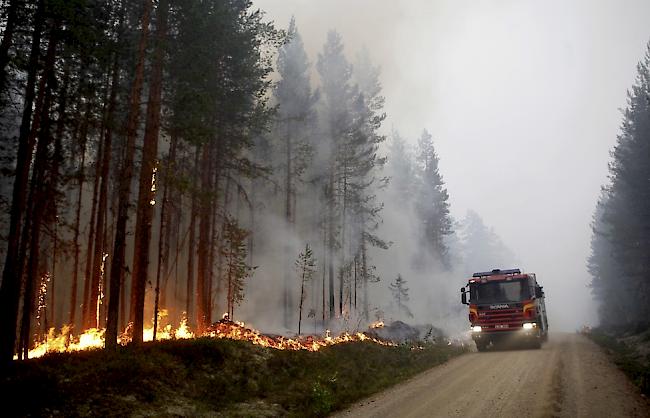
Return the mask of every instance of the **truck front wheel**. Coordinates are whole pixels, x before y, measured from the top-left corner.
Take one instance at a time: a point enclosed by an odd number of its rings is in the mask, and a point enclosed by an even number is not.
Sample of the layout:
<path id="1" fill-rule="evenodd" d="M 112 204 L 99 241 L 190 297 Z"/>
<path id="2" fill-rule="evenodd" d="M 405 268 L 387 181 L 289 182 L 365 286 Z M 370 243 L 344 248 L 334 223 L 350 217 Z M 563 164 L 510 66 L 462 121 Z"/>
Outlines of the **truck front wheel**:
<path id="1" fill-rule="evenodd" d="M 487 350 L 487 347 L 489 343 L 484 341 L 475 341 L 476 345 L 477 348 L 479 352 L 482 352 Z"/>

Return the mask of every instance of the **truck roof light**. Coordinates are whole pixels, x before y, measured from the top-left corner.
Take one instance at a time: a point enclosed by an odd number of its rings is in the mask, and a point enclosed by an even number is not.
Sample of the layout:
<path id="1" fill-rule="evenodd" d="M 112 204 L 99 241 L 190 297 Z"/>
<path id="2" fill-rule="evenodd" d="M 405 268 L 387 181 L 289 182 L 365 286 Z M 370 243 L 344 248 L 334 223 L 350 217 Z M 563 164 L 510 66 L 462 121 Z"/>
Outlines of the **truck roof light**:
<path id="1" fill-rule="evenodd" d="M 497 275 L 520 274 L 522 274 L 521 273 L 520 269 L 507 269 L 505 270 L 495 269 L 489 272 L 478 272 L 473 274 L 472 277 L 482 277 L 496 275 Z"/>

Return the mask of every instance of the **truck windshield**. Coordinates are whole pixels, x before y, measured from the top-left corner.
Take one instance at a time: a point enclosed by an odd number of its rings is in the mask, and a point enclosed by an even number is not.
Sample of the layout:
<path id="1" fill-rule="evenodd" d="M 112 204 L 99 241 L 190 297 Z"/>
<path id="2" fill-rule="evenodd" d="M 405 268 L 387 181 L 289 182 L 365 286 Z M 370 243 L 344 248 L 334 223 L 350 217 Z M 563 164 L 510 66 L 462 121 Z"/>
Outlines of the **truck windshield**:
<path id="1" fill-rule="evenodd" d="M 528 289 L 524 280 L 515 280 L 517 281 L 491 282 L 471 285 L 470 290 L 470 300 L 474 303 L 481 303 L 479 304 L 490 303 L 518 302 L 529 298 Z"/>

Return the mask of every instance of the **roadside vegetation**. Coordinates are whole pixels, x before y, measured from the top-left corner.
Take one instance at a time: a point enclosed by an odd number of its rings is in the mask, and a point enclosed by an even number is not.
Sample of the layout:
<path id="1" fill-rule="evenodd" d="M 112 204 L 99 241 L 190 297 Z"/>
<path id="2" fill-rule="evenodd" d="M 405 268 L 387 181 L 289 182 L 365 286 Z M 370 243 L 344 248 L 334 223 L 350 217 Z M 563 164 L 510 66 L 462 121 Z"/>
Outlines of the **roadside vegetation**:
<path id="1" fill-rule="evenodd" d="M 595 342 L 605 349 L 615 363 L 632 381 L 642 392 L 646 396 L 650 395 L 650 328 L 622 331 L 606 331 L 602 329 L 597 329 L 590 333 L 589 337 Z"/>
<path id="2" fill-rule="evenodd" d="M 417 346 L 407 345 L 388 347 L 366 342 L 341 344 L 325 348 L 317 352 L 276 350 L 255 346 L 247 342 L 203 338 L 195 340 L 178 340 L 123 347 L 114 352 L 104 350 L 49 355 L 39 359 L 14 363 L 8 375 L 2 378 L 0 390 L 17 410 L 7 411 L 9 416 L 216 416 L 323 416 L 347 406 L 353 402 L 407 379 L 465 351 L 455 346 L 428 344 Z"/>

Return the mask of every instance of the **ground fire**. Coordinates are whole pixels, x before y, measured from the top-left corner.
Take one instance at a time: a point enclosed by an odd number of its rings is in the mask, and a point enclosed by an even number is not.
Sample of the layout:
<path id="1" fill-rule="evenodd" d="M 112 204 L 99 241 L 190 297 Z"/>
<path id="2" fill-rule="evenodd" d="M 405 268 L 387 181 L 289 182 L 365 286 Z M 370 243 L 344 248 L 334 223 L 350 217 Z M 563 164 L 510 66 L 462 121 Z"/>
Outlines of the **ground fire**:
<path id="1" fill-rule="evenodd" d="M 212 325 L 200 336 L 191 331 L 185 318 L 176 329 L 169 324 L 156 331 L 156 340 L 189 339 L 201 337 L 247 341 L 255 345 L 281 350 L 296 350 L 317 351 L 325 347 L 337 344 L 349 342 L 366 341 L 385 346 L 397 346 L 393 342 L 379 339 L 360 332 L 350 333 L 346 332 L 332 338 L 328 330 L 325 336 L 302 336 L 293 338 L 266 335 L 258 330 L 246 326 L 243 322 L 231 321 L 227 314 L 222 319 Z M 54 328 L 50 329 L 48 335 L 41 341 L 35 344 L 34 348 L 29 350 L 28 358 L 37 358 L 49 353 L 71 352 L 103 348 L 105 341 L 104 337 L 105 329 L 90 328 L 78 336 L 74 336 L 71 327 L 66 325 L 62 328 L 60 333 L 56 333 Z M 119 344 L 125 345 L 131 342 L 130 325 L 126 329 L 118 338 Z M 144 331 L 144 341 L 148 342 L 154 339 L 153 327 L 147 327 Z M 164 311 L 161 316 L 165 316 Z"/>

